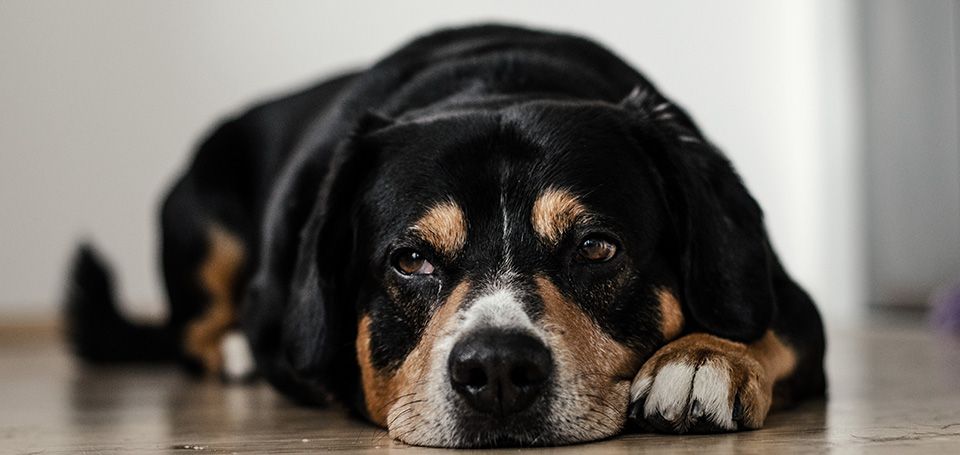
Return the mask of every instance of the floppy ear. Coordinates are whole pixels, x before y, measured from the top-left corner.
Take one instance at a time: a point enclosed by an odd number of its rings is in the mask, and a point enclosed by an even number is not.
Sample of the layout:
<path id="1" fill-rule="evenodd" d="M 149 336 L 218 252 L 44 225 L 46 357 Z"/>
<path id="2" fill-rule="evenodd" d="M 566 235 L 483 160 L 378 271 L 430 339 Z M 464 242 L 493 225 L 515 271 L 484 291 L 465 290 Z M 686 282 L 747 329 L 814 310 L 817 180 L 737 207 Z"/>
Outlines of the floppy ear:
<path id="1" fill-rule="evenodd" d="M 291 284 L 290 309 L 285 316 L 283 336 L 287 359 L 298 374 L 309 376 L 322 374 L 346 349 L 353 358 L 353 336 L 349 336 L 355 328 L 354 322 L 347 319 L 356 315 L 350 302 L 341 301 L 347 293 L 345 288 L 356 258 L 353 231 L 357 198 L 366 176 L 374 165 L 376 149 L 368 146 L 360 139 L 355 137 L 341 145 L 332 165 L 328 183 L 321 190 L 316 203 L 301 233 L 300 246 Z M 381 119 L 368 117 L 363 122 L 364 128 Z"/>
<path id="2" fill-rule="evenodd" d="M 661 178 L 663 198 L 673 221 L 681 257 L 680 263 L 683 289 L 682 299 L 697 328 L 731 340 L 748 341 L 760 338 L 769 326 L 776 304 L 772 285 L 771 258 L 772 253 L 764 227 L 762 212 L 726 158 L 706 141 L 684 111 L 649 88 L 645 90 L 635 90 L 621 104 L 637 116 L 641 125 L 637 136 Z"/>
<path id="3" fill-rule="evenodd" d="M 352 231 L 356 199 L 376 159 L 377 149 L 365 146 L 363 135 L 389 124 L 389 119 L 368 113 L 361 121 L 355 133 L 338 144 L 326 162 L 312 163 L 312 170 L 305 165 L 281 185 L 273 213 L 268 214 L 265 225 L 261 265 L 251 284 L 244 310 L 244 323 L 261 371 L 278 389 L 296 400 L 313 403 L 325 401 L 325 396 L 346 386 L 335 382 L 339 375 L 327 374 L 334 368 L 355 364 L 352 332 L 355 328 L 352 302 L 344 301 L 344 281 L 349 272 L 353 246 Z"/>

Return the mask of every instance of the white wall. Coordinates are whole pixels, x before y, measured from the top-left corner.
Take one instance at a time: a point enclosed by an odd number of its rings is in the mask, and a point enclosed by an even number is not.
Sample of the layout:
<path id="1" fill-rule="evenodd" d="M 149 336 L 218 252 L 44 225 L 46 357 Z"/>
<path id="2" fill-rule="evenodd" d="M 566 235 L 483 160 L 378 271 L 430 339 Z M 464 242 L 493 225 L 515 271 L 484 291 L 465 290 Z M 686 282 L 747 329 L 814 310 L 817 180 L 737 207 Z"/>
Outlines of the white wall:
<path id="1" fill-rule="evenodd" d="M 442 1 L 258 2 L 66 1 L 7 0 L 0 3 L 0 301 L 2 314 L 46 314 L 54 310 L 66 259 L 79 237 L 92 237 L 120 271 L 124 295 L 136 314 L 162 313 L 155 244 L 157 198 L 186 159 L 197 139 L 219 116 L 234 112 L 254 99 L 306 83 L 338 69 L 367 64 L 414 35 L 442 25 L 498 20 L 580 32 L 596 38 L 642 69 L 669 95 L 687 107 L 705 130 L 730 156 L 767 212 L 773 239 L 790 269 L 832 315 L 854 310 L 862 295 L 856 260 L 858 224 L 853 164 L 858 139 L 855 106 L 852 10 L 850 3 L 827 0 L 680 1 L 662 2 L 505 1 L 463 2 Z"/>
<path id="2" fill-rule="evenodd" d="M 869 0 L 864 11 L 864 48 L 866 145 L 867 230 L 869 303 L 892 305 L 926 305 L 933 288 L 960 281 L 960 108 L 960 3 L 955 0 L 930 0 L 912 3 L 893 0 Z"/>

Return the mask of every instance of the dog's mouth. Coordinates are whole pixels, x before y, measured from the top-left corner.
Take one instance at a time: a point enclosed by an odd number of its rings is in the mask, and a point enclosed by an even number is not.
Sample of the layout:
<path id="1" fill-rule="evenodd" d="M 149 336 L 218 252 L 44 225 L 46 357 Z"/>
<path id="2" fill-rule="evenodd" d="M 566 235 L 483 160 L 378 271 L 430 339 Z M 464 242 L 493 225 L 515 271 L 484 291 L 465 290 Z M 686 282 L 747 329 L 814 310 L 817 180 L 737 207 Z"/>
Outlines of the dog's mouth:
<path id="1" fill-rule="evenodd" d="M 455 448 L 486 448 L 554 446 L 600 440 L 619 434 L 627 421 L 627 383 L 617 389 L 609 400 L 603 398 L 604 390 L 593 393 L 582 393 L 564 400 L 561 393 L 545 395 L 526 411 L 508 415 L 497 415 L 481 413 L 460 403 L 453 405 L 448 414 L 437 419 L 416 417 L 404 421 L 403 415 L 417 411 L 397 413 L 398 424 L 390 427 L 391 436 L 410 445 Z M 614 405 L 609 401 L 616 401 L 622 405 Z"/>
<path id="2" fill-rule="evenodd" d="M 501 344 L 483 341 L 486 349 L 479 352 L 459 346 L 447 349 L 444 357 L 450 368 L 438 368 L 436 364 L 424 370 L 424 374 L 408 382 L 409 386 L 400 390 L 383 421 L 393 438 L 412 445 L 454 448 L 516 447 L 550 446 L 593 441 L 619 434 L 627 420 L 630 380 L 583 370 L 571 364 L 570 354 L 556 349 L 547 357 L 550 375 L 542 380 L 535 362 L 528 364 L 534 355 L 515 346 L 522 342 L 502 333 L 497 335 Z M 514 362 L 503 356 L 503 342 L 522 353 Z"/>
<path id="3" fill-rule="evenodd" d="M 517 415 L 500 416 L 486 415 L 469 412 L 459 415 L 457 419 L 459 442 L 459 447 L 525 447 L 550 445 L 554 443 L 555 437 L 552 430 L 544 424 L 546 420 L 546 410 L 550 408 L 545 403 L 535 408 Z"/>

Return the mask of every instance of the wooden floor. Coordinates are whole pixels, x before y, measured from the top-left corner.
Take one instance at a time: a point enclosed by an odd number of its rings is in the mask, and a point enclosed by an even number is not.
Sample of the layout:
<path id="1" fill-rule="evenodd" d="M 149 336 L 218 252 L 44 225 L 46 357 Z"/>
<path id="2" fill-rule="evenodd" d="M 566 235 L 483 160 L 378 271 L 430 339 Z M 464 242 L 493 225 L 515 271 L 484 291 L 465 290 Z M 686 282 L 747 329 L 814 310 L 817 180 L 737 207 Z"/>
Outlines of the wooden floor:
<path id="1" fill-rule="evenodd" d="M 49 331 L 0 329 L 0 453 L 156 453 L 160 452 L 249 453 L 312 453 L 336 451 L 347 453 L 376 453 L 384 451 L 418 452 L 424 450 L 391 441 L 384 433 L 361 422 L 349 420 L 338 410 L 303 409 L 289 404 L 264 385 L 232 386 L 189 380 L 174 369 L 142 367 L 133 369 L 92 369 L 79 365 L 65 352 L 56 334 Z M 960 340 L 928 334 L 922 322 L 894 322 L 877 318 L 856 328 L 834 328 L 829 331 L 829 373 L 832 394 L 829 402 L 810 403 L 796 410 L 772 415 L 761 431 L 711 436 L 628 435 L 597 443 L 549 450 L 576 453 L 589 449 L 602 453 L 690 453 L 857 452 L 864 450 L 897 453 L 960 453 Z"/>

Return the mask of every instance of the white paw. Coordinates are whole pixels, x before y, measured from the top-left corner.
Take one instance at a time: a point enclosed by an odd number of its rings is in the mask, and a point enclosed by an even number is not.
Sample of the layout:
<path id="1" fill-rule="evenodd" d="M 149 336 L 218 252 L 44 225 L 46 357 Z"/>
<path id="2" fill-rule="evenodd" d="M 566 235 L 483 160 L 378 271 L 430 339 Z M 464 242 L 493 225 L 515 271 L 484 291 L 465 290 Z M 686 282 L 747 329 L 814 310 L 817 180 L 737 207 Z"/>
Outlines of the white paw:
<path id="1" fill-rule="evenodd" d="M 760 365 L 742 349 L 742 345 L 706 335 L 692 335 L 665 346 L 646 362 L 631 386 L 631 398 L 630 417 L 642 428 L 671 433 L 704 433 L 733 431 L 761 426 L 769 408 L 772 394 Z"/>
<path id="2" fill-rule="evenodd" d="M 240 382 L 250 379 L 254 373 L 255 369 L 255 365 L 249 344 L 245 336 L 238 331 L 231 331 L 226 334 L 221 341 L 221 351 L 223 362 L 223 378 L 229 382 Z"/>

